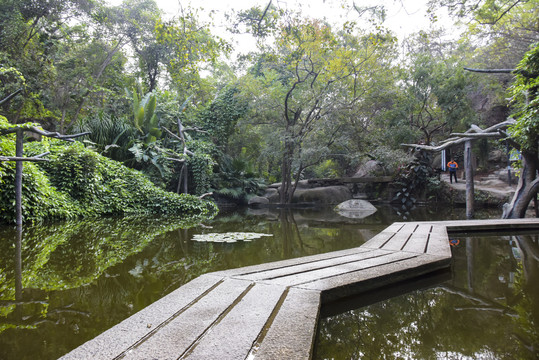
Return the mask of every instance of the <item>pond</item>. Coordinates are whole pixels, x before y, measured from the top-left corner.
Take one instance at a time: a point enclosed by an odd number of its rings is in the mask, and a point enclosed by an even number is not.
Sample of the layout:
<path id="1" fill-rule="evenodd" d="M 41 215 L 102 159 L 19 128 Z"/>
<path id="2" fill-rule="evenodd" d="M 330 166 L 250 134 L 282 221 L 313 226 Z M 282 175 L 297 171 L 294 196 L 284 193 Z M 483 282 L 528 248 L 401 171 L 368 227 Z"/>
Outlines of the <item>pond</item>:
<path id="1" fill-rule="evenodd" d="M 202 221 L 166 218 L 138 217 L 93 219 L 24 227 L 22 243 L 18 243 L 15 227 L 0 227 L 0 359 L 55 359 L 116 324 L 194 278 L 208 272 L 357 247 L 395 221 L 436 219 L 464 219 L 464 209 L 418 208 L 410 214 L 403 214 L 389 207 L 382 207 L 374 214 L 364 219 L 347 219 L 330 210 L 248 210 L 219 214 L 215 219 Z M 241 234 L 232 236 L 236 242 L 222 242 L 208 241 L 210 234 L 239 233 L 264 234 L 260 238 L 243 239 Z M 499 211 L 478 213 L 478 218 L 499 217 Z M 196 235 L 203 235 L 201 241 L 194 241 Z"/>
<path id="2" fill-rule="evenodd" d="M 452 247 L 453 261 L 450 279 L 435 286 L 391 298 L 360 308 L 322 318 L 319 323 L 314 359 L 539 359 L 539 251 L 539 234 L 483 236 L 471 236 L 464 234 L 450 235 L 459 244 Z"/>

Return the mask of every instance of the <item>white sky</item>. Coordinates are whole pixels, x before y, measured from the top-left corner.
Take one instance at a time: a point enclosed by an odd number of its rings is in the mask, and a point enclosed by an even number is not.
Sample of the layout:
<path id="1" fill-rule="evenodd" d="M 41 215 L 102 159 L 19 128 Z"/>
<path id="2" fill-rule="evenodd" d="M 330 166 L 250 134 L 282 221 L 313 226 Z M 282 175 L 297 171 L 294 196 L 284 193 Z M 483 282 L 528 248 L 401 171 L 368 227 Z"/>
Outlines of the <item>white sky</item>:
<path id="1" fill-rule="evenodd" d="M 385 5 L 387 11 L 384 26 L 393 31 L 401 40 L 412 33 L 422 30 L 427 30 L 431 25 L 426 10 L 428 0 L 272 0 L 273 4 L 281 8 L 300 10 L 301 12 L 310 17 L 325 19 L 331 24 L 341 24 L 346 20 L 359 20 L 355 11 L 347 13 L 343 10 L 342 3 L 350 5 L 354 4 L 361 6 Z M 256 5 L 263 7 L 267 6 L 269 0 L 155 0 L 159 7 L 170 17 L 179 15 L 180 4 L 185 7 L 189 6 L 203 9 L 199 13 L 203 22 L 210 22 L 209 13 L 214 10 L 212 32 L 231 43 L 236 54 L 251 51 L 255 46 L 255 40 L 248 35 L 233 35 L 227 32 L 223 13 L 250 8 Z M 446 28 L 451 22 L 448 16 L 442 13 L 437 13 L 439 20 L 435 26 L 439 27 L 445 24 Z M 117 5 L 124 0 L 106 0 L 109 4 Z M 360 21 L 364 23 L 369 19 L 365 17 Z"/>
<path id="2" fill-rule="evenodd" d="M 421 29 L 427 29 L 430 23 L 426 13 L 426 4 L 428 0 L 312 0 L 273 0 L 273 5 L 283 8 L 301 9 L 307 15 L 318 18 L 326 18 L 330 23 L 334 23 L 348 16 L 354 17 L 355 13 L 345 14 L 341 6 L 343 2 L 350 5 L 354 3 L 359 6 L 386 5 L 387 16 L 385 25 L 395 32 L 400 37 L 408 35 Z M 218 23 L 223 19 L 219 15 L 226 11 L 246 9 L 255 5 L 265 7 L 270 0 L 155 0 L 159 7 L 169 15 L 173 16 L 179 13 L 180 3 L 184 6 L 190 5 L 195 8 L 203 8 L 201 15 L 209 13 L 212 9 L 216 11 L 216 26 L 223 25 Z M 116 5 L 122 2 L 122 0 L 105 0 L 109 3 Z M 443 22 L 447 23 L 447 18 L 438 13 Z M 218 35 L 225 37 L 224 30 Z"/>

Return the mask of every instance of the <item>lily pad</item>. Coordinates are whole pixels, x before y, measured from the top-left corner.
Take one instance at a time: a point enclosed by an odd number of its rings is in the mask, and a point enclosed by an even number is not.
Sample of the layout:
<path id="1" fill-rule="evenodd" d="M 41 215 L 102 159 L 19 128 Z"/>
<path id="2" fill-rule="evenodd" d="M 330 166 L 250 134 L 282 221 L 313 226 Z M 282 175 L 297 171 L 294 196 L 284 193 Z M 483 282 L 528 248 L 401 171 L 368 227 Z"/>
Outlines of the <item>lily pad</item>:
<path id="1" fill-rule="evenodd" d="M 192 239 L 194 241 L 205 242 L 228 243 L 234 243 L 240 241 L 250 242 L 254 239 L 257 239 L 266 236 L 273 236 L 270 234 L 259 233 L 243 232 L 229 232 L 225 233 L 218 233 L 198 234 L 194 235 Z"/>

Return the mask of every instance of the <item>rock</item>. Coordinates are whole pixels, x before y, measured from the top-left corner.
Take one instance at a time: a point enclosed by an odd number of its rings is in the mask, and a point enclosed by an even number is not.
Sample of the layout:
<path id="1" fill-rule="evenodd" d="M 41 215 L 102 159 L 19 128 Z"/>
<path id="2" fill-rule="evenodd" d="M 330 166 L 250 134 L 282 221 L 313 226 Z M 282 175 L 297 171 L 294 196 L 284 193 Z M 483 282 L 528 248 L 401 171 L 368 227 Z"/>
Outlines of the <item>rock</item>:
<path id="1" fill-rule="evenodd" d="M 251 206 L 257 206 L 266 205 L 270 203 L 269 199 L 267 197 L 255 196 L 251 198 L 250 198 L 248 202 L 248 205 Z"/>
<path id="2" fill-rule="evenodd" d="M 508 183 L 509 175 L 507 169 L 502 169 L 496 172 L 499 180 L 505 183 Z M 516 174 L 517 174 L 515 170 L 516 169 L 511 169 L 511 180 L 512 184 L 518 184 L 519 178 Z"/>
<path id="3" fill-rule="evenodd" d="M 295 203 L 312 203 L 318 205 L 328 205 L 337 204 L 347 200 L 351 199 L 352 195 L 349 189 L 345 186 L 330 186 L 326 187 L 320 187 L 309 189 L 297 189 L 294 194 L 292 202 Z"/>
<path id="4" fill-rule="evenodd" d="M 438 153 L 434 156 L 433 157 L 431 163 L 431 167 L 434 169 L 441 169 L 442 167 L 442 161 L 441 163 L 442 158 L 441 154 Z"/>
<path id="5" fill-rule="evenodd" d="M 352 194 L 348 187 L 343 185 L 333 186 L 315 187 L 311 188 L 307 180 L 299 182 L 293 196 L 292 203 L 297 203 L 319 205 L 332 205 L 337 204 L 352 198 Z M 269 204 L 277 204 L 280 202 L 280 198 L 278 190 L 281 184 L 274 184 L 267 188 L 263 197 L 267 199 Z M 251 205 L 251 201 L 264 201 L 256 197 L 249 200 L 249 205 Z M 267 203 L 258 203 L 255 205 L 264 205 Z"/>
<path id="6" fill-rule="evenodd" d="M 488 161 L 492 163 L 506 163 L 507 161 L 507 156 L 504 151 L 497 149 L 490 151 L 488 155 Z"/>
<path id="7" fill-rule="evenodd" d="M 308 180 L 300 180 L 298 183 L 297 188 L 300 189 L 311 188 L 311 187 Z M 273 183 L 269 185 L 268 184 L 268 189 L 278 189 L 281 187 L 281 183 L 280 182 L 278 183 Z M 292 186 L 294 186 L 294 182 L 292 182 Z"/>
<path id="8" fill-rule="evenodd" d="M 270 203 L 278 203 L 279 201 L 279 193 L 277 189 L 278 188 L 267 188 L 265 194 L 262 196 L 268 199 Z"/>
<path id="9" fill-rule="evenodd" d="M 269 185 L 268 184 L 268 189 L 272 188 L 274 189 L 278 189 L 281 185 L 280 181 L 279 183 L 273 183 Z"/>
<path id="10" fill-rule="evenodd" d="M 374 160 L 369 160 L 359 168 L 357 172 L 352 176 L 355 177 L 362 177 L 375 176 L 382 175 L 384 174 L 384 170 L 380 163 Z"/>
<path id="11" fill-rule="evenodd" d="M 336 206 L 335 209 L 339 214 L 345 217 L 350 218 L 360 219 L 365 218 L 375 213 L 378 210 L 371 203 L 365 200 L 355 199 L 351 199 L 353 200 L 348 200 Z"/>

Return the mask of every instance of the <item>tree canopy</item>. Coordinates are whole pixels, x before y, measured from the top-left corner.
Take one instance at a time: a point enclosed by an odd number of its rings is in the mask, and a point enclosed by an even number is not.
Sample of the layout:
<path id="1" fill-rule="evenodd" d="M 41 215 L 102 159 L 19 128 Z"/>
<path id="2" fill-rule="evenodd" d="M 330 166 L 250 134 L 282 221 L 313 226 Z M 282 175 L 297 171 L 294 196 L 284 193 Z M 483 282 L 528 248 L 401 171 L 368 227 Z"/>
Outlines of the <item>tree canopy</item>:
<path id="1" fill-rule="evenodd" d="M 539 40 L 537 0 L 429 1 L 431 23 L 421 31 L 404 36 L 392 30 L 386 19 L 390 9 L 386 3 L 371 7 L 349 6 L 336 0 L 323 3 L 332 11 L 324 18 L 272 1 L 246 8 L 231 9 L 224 17 L 227 26 L 217 27 L 210 16 L 212 10 L 183 6 L 171 17 L 153 0 L 125 0 L 115 6 L 100 0 L 0 0 L 0 113 L 13 125 L 29 122 L 38 123 L 50 132 L 91 131 L 81 142 L 88 148 L 142 172 L 164 190 L 201 195 L 210 192 L 245 200 L 256 193 L 264 183 L 281 182 L 280 203 L 290 203 L 298 180 L 311 177 L 334 177 L 352 175 L 362 163 L 374 158 L 387 170 L 395 172 L 408 157 L 400 143 L 438 144 L 453 132 L 462 132 L 472 124 L 491 126 L 513 113 L 518 121 L 509 134 L 517 147 L 533 147 L 536 115 L 535 74 L 537 60 L 530 46 Z M 461 30 L 443 29 L 436 13 L 446 10 Z M 464 68 L 515 69 L 520 70 L 487 76 L 466 72 Z M 233 42 L 237 35 L 252 42 L 250 47 Z M 329 17 L 339 9 L 340 19 Z M 397 7 L 407 2 L 393 2 Z"/>

